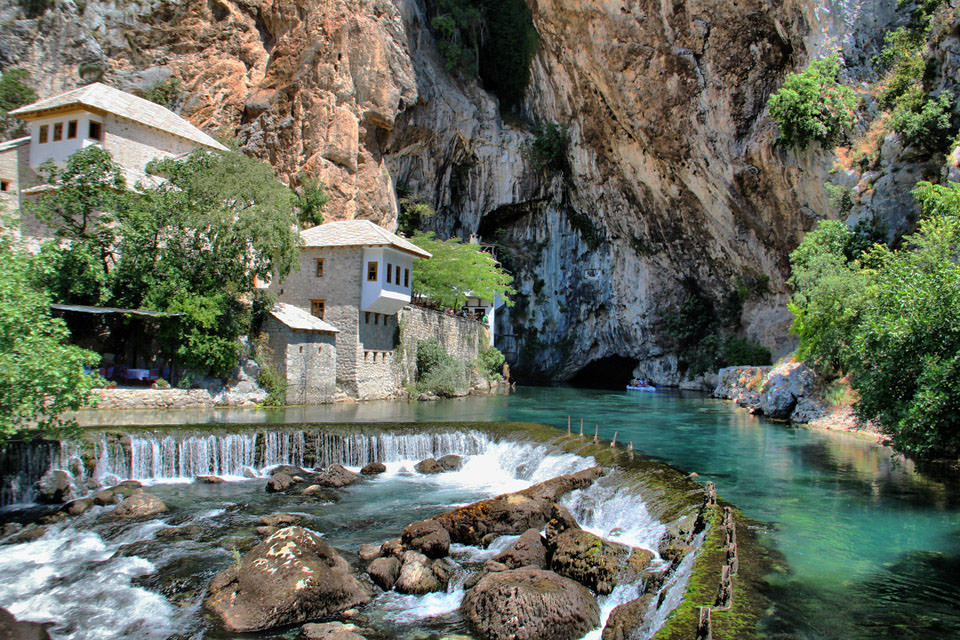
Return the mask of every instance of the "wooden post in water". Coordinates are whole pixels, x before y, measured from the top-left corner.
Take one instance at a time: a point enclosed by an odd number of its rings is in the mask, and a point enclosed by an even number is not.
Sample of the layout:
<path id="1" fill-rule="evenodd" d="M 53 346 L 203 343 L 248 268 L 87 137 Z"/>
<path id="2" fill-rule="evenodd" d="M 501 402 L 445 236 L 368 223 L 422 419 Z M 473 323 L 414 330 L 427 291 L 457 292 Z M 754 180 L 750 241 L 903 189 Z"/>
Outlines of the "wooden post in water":
<path id="1" fill-rule="evenodd" d="M 595 433 L 594 437 L 593 442 L 596 443 L 598 442 L 598 438 L 599 428 L 598 424 L 595 424 Z"/>
<path id="2" fill-rule="evenodd" d="M 634 446 L 632 441 L 629 442 L 628 451 L 630 460 L 634 460 Z"/>
<path id="3" fill-rule="evenodd" d="M 711 613 L 711 607 L 699 607 L 699 619 L 696 640 L 712 640 Z"/>
<path id="4" fill-rule="evenodd" d="M 569 414 L 568 416 L 567 431 L 567 435 L 570 436 L 571 434 L 571 418 Z"/>
<path id="5" fill-rule="evenodd" d="M 583 427 L 583 420 L 581 417 L 580 422 L 580 429 L 579 436 L 582 440 L 584 434 Z"/>
<path id="6" fill-rule="evenodd" d="M 610 446 L 612 448 L 616 447 L 616 443 L 618 434 L 618 430 L 617 432 L 616 430 L 614 435 Z"/>
<path id="7" fill-rule="evenodd" d="M 714 482 L 709 481 L 705 484 L 706 498 L 706 506 L 711 507 L 716 504 L 716 491 Z"/>

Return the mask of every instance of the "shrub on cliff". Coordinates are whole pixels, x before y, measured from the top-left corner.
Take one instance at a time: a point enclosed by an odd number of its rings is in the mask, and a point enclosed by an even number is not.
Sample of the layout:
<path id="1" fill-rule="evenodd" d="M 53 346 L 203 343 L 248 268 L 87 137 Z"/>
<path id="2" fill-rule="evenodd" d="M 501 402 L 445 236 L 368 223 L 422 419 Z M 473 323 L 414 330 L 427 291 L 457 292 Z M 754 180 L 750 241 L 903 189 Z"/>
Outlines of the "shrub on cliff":
<path id="1" fill-rule="evenodd" d="M 770 97 L 768 105 L 771 118 L 777 123 L 780 133 L 778 144 L 802 149 L 815 140 L 826 146 L 831 146 L 844 140 L 853 124 L 857 99 L 852 89 L 841 84 L 838 79 L 841 66 L 839 55 L 835 53 L 820 60 L 814 60 L 804 71 L 788 74 L 781 88 Z"/>
<path id="2" fill-rule="evenodd" d="M 555 123 L 545 122 L 537 125 L 534 137 L 525 147 L 525 153 L 534 171 L 547 174 L 569 174 L 568 150 L 569 142 L 566 129 Z"/>
<path id="3" fill-rule="evenodd" d="M 94 366 L 100 361 L 97 354 L 68 344 L 69 332 L 63 320 L 51 317 L 49 306 L 51 301 L 48 294 L 34 285 L 30 264 L 32 257 L 15 250 L 7 238 L 0 237 L 0 444 L 13 435 L 35 428 L 37 434 L 70 424 L 60 418 L 63 412 L 79 408 L 90 401 L 90 392 L 99 378 L 85 373 L 84 368 Z"/>
<path id="4" fill-rule="evenodd" d="M 945 152 L 950 146 L 955 136 L 956 130 L 952 121 L 953 94 L 946 91 L 935 98 L 928 98 L 921 88 L 911 90 L 899 100 L 891 118 L 891 126 L 901 137 L 905 145 L 918 147 L 930 153 Z"/>

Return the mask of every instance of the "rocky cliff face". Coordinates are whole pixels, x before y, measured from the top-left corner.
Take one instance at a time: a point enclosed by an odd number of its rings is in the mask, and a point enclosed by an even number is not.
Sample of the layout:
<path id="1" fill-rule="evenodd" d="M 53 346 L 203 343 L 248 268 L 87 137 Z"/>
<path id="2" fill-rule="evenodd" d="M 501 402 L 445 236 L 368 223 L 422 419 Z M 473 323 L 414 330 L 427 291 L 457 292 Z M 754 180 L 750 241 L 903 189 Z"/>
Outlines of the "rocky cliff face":
<path id="1" fill-rule="evenodd" d="M 678 381 L 676 359 L 663 330 L 664 321 L 694 290 L 718 306 L 740 279 L 770 275 L 770 293 L 746 301 L 741 318 L 744 331 L 779 355 L 791 349 L 785 300 L 786 256 L 815 219 L 829 214 L 823 187 L 833 154 L 815 148 L 802 154 L 774 149 L 775 129 L 765 114 L 765 101 L 786 73 L 820 52 L 836 45 L 864 69 L 894 14 L 895 0 L 812 4 L 807 0 L 675 0 L 529 0 L 541 41 L 522 113 L 505 121 L 494 98 L 475 83 L 455 78 L 443 70 L 419 0 L 143 0 L 125 3 L 62 0 L 38 17 L 26 19 L 17 1 L 0 2 L 0 65 L 28 68 L 42 96 L 97 76 L 128 90 L 144 90 L 173 75 L 182 80 L 185 93 L 175 106 L 198 126 L 237 137 L 246 151 L 268 161 L 292 184 L 304 174 L 321 178 L 334 198 L 327 208 L 328 218 L 369 218 L 389 227 L 396 222 L 395 186 L 401 183 L 438 210 L 429 225 L 443 236 L 478 234 L 517 276 L 518 304 L 500 317 L 501 346 L 526 374 L 567 379 L 589 362 L 622 355 L 638 373 L 665 382 Z M 525 153 L 534 120 L 565 125 L 570 136 L 569 171 L 565 176 L 533 172 Z"/>

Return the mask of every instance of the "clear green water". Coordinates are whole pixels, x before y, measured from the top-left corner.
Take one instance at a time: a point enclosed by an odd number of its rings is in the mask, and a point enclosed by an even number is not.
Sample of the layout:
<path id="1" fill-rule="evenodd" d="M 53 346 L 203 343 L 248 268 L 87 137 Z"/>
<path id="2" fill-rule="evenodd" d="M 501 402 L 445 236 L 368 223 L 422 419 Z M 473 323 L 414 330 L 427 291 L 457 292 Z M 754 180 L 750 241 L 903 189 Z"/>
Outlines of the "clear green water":
<path id="1" fill-rule="evenodd" d="M 559 388 L 521 388 L 510 396 L 469 398 L 432 403 L 374 403 L 268 411 L 228 410 L 158 413 L 87 414 L 87 422 L 110 423 L 202 422 L 447 421 L 526 421 L 546 423 L 565 430 L 569 414 L 577 431 L 582 416 L 589 434 L 598 423 L 601 436 L 609 438 L 618 430 L 620 442 L 632 441 L 639 451 L 715 482 L 722 496 L 739 506 L 747 515 L 765 524 L 764 536 L 784 557 L 787 565 L 770 579 L 774 604 L 764 623 L 767 637 L 813 639 L 960 638 L 960 499 L 955 482 L 922 475 L 910 463 L 867 441 L 846 434 L 828 433 L 764 422 L 733 408 L 730 404 L 695 395 L 635 393 Z"/>

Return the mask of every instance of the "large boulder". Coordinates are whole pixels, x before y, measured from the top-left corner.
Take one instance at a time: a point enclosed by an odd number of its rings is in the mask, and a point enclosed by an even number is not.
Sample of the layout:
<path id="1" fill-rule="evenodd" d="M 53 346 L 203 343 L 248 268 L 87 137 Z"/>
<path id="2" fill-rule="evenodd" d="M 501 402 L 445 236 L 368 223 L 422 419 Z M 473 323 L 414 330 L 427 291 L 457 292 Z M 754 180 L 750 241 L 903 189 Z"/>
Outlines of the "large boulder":
<path id="1" fill-rule="evenodd" d="M 291 477 L 298 476 L 303 477 L 310 474 L 302 468 L 292 465 L 279 465 L 270 470 L 270 475 L 276 475 L 282 473 Z"/>
<path id="2" fill-rule="evenodd" d="M 67 502 L 73 498 L 75 493 L 72 477 L 68 472 L 58 469 L 54 469 L 45 473 L 37 483 L 38 497 L 38 501 L 49 504 L 61 504 Z"/>
<path id="3" fill-rule="evenodd" d="M 400 574 L 401 568 L 401 562 L 395 557 L 383 557 L 374 559 L 367 568 L 367 571 L 374 583 L 383 589 L 389 591 L 393 588 Z"/>
<path id="4" fill-rule="evenodd" d="M 123 500 L 112 512 L 116 517 L 127 518 L 147 517 L 159 514 L 167 511 L 168 509 L 161 499 L 153 495 L 139 489 Z"/>
<path id="5" fill-rule="evenodd" d="M 272 475 L 267 482 L 266 491 L 272 493 L 285 491 L 293 486 L 295 483 L 292 476 L 282 472 L 279 472 Z"/>
<path id="6" fill-rule="evenodd" d="M 429 558 L 440 558 L 449 554 L 450 536 L 445 528 L 435 520 L 425 520 L 412 523 L 404 528 L 401 534 L 401 540 L 406 548 L 421 552 Z"/>
<path id="7" fill-rule="evenodd" d="M 549 517 L 545 530 L 546 541 L 548 546 L 552 546 L 552 541 L 558 536 L 564 532 L 571 529 L 579 530 L 581 528 L 574 517 L 567 508 L 557 504 L 553 504 L 550 508 Z"/>
<path id="8" fill-rule="evenodd" d="M 416 464 L 414 468 L 418 472 L 422 474 L 436 474 L 444 471 L 444 469 L 436 459 L 432 458 L 427 458 Z"/>
<path id="9" fill-rule="evenodd" d="M 318 535 L 302 527 L 294 526 L 278 531 L 249 551 L 238 564 L 218 574 L 211 583 L 204 605 L 208 610 L 217 615 L 228 630 L 235 632 L 253 632 L 325 618 L 370 601 L 370 593 L 351 572 L 349 564 Z"/>
<path id="10" fill-rule="evenodd" d="M 381 462 L 371 462 L 362 468 L 360 472 L 363 475 L 374 475 L 386 472 L 386 466 Z"/>
<path id="11" fill-rule="evenodd" d="M 470 545 L 479 545 L 487 538 L 502 535 L 519 535 L 531 528 L 542 529 L 546 523 L 551 503 L 516 493 L 481 501 L 440 514 L 434 519 L 446 529 L 452 542 Z"/>
<path id="12" fill-rule="evenodd" d="M 648 551 L 605 540 L 587 531 L 571 529 L 559 535 L 551 542 L 553 549 L 551 568 L 561 575 L 574 579 L 598 593 L 604 595 L 611 593 L 618 584 L 632 582 L 638 578 L 654 557 Z"/>
<path id="13" fill-rule="evenodd" d="M 788 362 L 774 368 L 769 374 L 760 392 L 760 407 L 764 416 L 773 419 L 785 420 L 789 419 L 798 401 L 812 393 L 817 386 L 817 377 L 815 372 L 805 364 L 797 362 Z"/>
<path id="14" fill-rule="evenodd" d="M 612 610 L 602 632 L 602 640 L 630 640 L 636 636 L 636 632 L 643 624 L 645 615 L 650 608 L 654 595 L 648 594 L 641 597 L 619 605 Z"/>
<path id="15" fill-rule="evenodd" d="M 803 397 L 797 402 L 790 416 L 790 422 L 805 424 L 821 418 L 829 413 L 827 407 L 821 402 L 807 397 Z"/>
<path id="16" fill-rule="evenodd" d="M 495 561 L 503 564 L 506 568 L 511 569 L 527 566 L 538 568 L 547 568 L 547 550 L 543 543 L 539 530 L 531 528 L 526 531 L 506 550 L 495 557 Z"/>
<path id="17" fill-rule="evenodd" d="M 358 475 L 348 470 L 339 464 L 333 464 L 318 475 L 314 480 L 315 484 L 326 487 L 340 488 L 354 483 L 359 479 Z"/>
<path id="18" fill-rule="evenodd" d="M 24 621 L 17 621 L 15 617 L 6 609 L 0 608 L 0 640 L 50 640 L 51 637 L 45 628 L 52 623 L 40 623 Z"/>
<path id="19" fill-rule="evenodd" d="M 460 609 L 461 613 L 478 635 L 485 640 L 573 640 L 582 636 L 599 625 L 600 620 L 598 603 L 591 593 L 579 583 L 549 571 L 528 567 L 486 574 L 465 596 Z"/>

